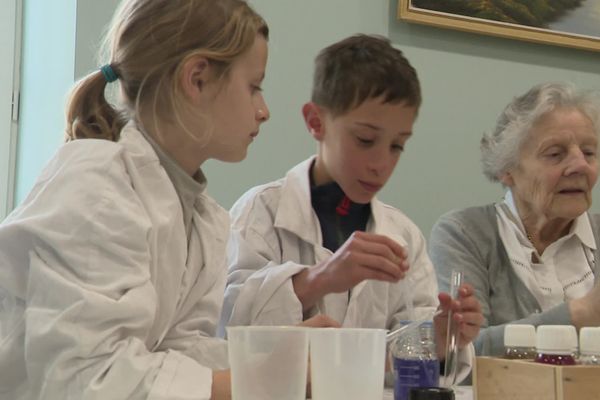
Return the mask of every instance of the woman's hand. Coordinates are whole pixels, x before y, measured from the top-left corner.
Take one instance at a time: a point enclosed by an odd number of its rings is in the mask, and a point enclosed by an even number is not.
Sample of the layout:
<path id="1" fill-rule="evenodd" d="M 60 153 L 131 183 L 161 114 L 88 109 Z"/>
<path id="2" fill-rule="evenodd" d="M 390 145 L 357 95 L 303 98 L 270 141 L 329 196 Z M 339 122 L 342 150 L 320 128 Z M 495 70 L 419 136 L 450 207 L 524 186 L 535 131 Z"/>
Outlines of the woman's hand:
<path id="1" fill-rule="evenodd" d="M 568 305 L 573 325 L 578 329 L 587 326 L 600 326 L 600 280 L 594 286 L 586 295 L 580 298 L 569 301 Z"/>
<path id="2" fill-rule="evenodd" d="M 440 293 L 438 297 L 440 304 L 438 308 L 442 313 L 434 318 L 434 323 L 435 337 L 438 357 L 441 361 L 445 358 L 446 348 L 448 320 L 449 311 L 452 310 L 452 316 L 454 323 L 459 324 L 458 333 L 458 347 L 461 349 L 473 341 L 479 334 L 480 327 L 484 320 L 481 310 L 481 305 L 474 295 L 473 287 L 469 284 L 462 284 L 459 289 L 459 296 L 457 300 L 452 300 L 448 293 Z"/>

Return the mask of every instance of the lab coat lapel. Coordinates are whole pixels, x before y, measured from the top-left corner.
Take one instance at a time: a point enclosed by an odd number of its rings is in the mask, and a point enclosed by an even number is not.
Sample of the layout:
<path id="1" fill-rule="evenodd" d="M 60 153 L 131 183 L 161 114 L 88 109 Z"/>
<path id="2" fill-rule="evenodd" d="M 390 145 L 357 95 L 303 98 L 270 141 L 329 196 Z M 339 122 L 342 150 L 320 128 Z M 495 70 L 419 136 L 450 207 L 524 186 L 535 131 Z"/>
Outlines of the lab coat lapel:
<path id="1" fill-rule="evenodd" d="M 318 219 L 311 205 L 310 185 L 308 173 L 314 157 L 312 157 L 299 164 L 287 173 L 285 181 L 282 188 L 282 193 L 279 206 L 275 217 L 274 228 L 283 229 L 293 233 L 306 242 L 311 244 L 316 247 L 320 247 L 322 242 L 322 236 Z"/>
<path id="2" fill-rule="evenodd" d="M 174 224 L 173 221 L 183 220 L 183 213 L 179 201 L 172 201 L 178 198 L 174 188 L 151 146 L 137 130 L 131 124 L 124 128 L 120 142 L 128 148 L 133 165 L 128 169 L 132 180 L 140 199 L 144 203 L 155 228 L 150 230 L 148 239 L 151 244 L 150 265 L 151 278 L 157 293 L 168 293 L 158 299 L 158 306 L 163 309 L 158 313 L 147 339 L 147 343 L 151 349 L 158 345 L 176 314 L 176 306 L 179 295 L 173 288 L 179 288 L 185 269 L 187 254 L 185 232 L 182 224 Z M 171 237 L 170 243 L 158 243 L 158 237 Z M 169 265 L 170 273 L 166 274 L 160 274 L 159 269 Z M 159 232 L 163 229 L 168 230 L 168 234 Z"/>

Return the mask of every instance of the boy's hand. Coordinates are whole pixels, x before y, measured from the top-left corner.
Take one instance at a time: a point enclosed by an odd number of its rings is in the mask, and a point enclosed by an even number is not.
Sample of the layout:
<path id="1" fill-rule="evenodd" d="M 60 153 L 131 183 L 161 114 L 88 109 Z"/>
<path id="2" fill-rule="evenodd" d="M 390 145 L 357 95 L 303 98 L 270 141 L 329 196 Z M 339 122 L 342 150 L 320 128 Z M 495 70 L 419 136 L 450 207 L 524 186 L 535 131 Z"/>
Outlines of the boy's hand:
<path id="1" fill-rule="evenodd" d="M 453 320 L 459 324 L 458 337 L 458 347 L 462 349 L 477 337 L 484 319 L 481 309 L 481 305 L 474 295 L 473 287 L 469 284 L 462 284 L 459 289 L 459 296 L 458 300 L 452 300 L 448 293 L 440 293 L 438 296 L 440 303 L 439 307 L 443 312 L 434 318 L 435 337 L 438 357 L 442 361 L 445 357 L 446 348 L 448 317 L 448 311 L 453 310 Z"/>
<path id="2" fill-rule="evenodd" d="M 396 242 L 386 236 L 358 231 L 351 235 L 345 243 L 327 260 L 297 274 L 293 278 L 294 289 L 303 306 L 303 310 L 310 309 L 320 298 L 329 293 L 341 293 L 349 290 L 364 280 L 370 279 L 391 282 L 396 282 L 404 278 L 409 267 L 406 250 Z"/>

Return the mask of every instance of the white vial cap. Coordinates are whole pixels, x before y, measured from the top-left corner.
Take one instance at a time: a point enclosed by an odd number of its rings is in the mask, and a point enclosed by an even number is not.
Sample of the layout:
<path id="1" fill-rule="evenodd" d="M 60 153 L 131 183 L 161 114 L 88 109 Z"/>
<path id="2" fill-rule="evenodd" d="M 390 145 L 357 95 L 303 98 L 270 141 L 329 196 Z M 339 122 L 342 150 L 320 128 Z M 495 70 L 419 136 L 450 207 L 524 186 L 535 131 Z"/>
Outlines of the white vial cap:
<path id="1" fill-rule="evenodd" d="M 580 352 L 583 354 L 600 354 L 600 327 L 585 327 L 580 329 Z"/>
<path id="2" fill-rule="evenodd" d="M 536 347 L 536 331 L 534 325 L 520 324 L 509 324 L 505 326 L 504 333 L 504 347 Z"/>
<path id="3" fill-rule="evenodd" d="M 559 354 L 572 353 L 577 350 L 577 333 L 575 327 L 571 325 L 543 325 L 537 327 L 537 349 L 538 353 L 553 354 Z"/>

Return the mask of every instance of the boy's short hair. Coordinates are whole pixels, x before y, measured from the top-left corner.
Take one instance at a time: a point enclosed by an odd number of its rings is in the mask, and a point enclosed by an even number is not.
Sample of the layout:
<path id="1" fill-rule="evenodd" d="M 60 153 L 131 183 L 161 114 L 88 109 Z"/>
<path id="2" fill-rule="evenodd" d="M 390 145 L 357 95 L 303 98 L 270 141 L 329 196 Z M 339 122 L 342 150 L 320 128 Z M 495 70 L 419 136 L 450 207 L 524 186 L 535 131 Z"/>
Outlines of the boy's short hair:
<path id="1" fill-rule="evenodd" d="M 315 59 L 315 67 L 311 100 L 318 105 L 324 107 L 335 116 L 345 113 L 358 106 L 368 99 L 384 96 L 384 103 L 397 103 L 404 102 L 409 106 L 419 107 L 421 103 L 421 90 L 416 70 L 412 67 L 401 51 L 393 47 L 387 38 L 380 36 L 360 34 L 346 38 L 323 49 Z"/>

